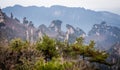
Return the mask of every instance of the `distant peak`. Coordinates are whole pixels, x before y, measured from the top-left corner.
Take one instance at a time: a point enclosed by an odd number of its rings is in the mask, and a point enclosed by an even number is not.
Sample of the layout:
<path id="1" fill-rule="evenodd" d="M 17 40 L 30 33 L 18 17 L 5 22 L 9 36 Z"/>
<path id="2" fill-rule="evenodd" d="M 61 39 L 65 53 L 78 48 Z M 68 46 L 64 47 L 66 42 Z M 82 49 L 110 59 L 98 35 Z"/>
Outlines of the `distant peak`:
<path id="1" fill-rule="evenodd" d="M 13 6 L 19 7 L 23 7 L 21 5 L 17 4 Z"/>

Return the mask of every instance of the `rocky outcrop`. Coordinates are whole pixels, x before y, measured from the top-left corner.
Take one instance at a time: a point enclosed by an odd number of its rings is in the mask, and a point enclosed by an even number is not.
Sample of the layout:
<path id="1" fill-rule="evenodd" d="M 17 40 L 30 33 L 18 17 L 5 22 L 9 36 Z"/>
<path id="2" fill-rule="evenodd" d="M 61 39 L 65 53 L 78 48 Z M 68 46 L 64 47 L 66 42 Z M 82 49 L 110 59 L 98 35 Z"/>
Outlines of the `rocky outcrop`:
<path id="1" fill-rule="evenodd" d="M 57 32 L 61 32 L 61 27 L 62 21 L 60 20 L 53 20 L 50 25 L 49 27 L 51 31 L 52 30 Z"/>
<path id="2" fill-rule="evenodd" d="M 61 30 L 61 23 L 63 23 L 59 20 L 56 20 L 52 21 L 52 23 L 48 26 L 50 27 L 45 26 L 44 24 L 40 25 L 37 31 L 38 37 L 41 38 L 42 38 L 43 35 L 47 35 L 52 38 L 55 38 L 59 40 L 63 40 L 65 35 L 64 34 Z"/>
<path id="3" fill-rule="evenodd" d="M 25 18 L 24 19 L 24 23 L 19 23 L 21 22 L 17 19 L 13 19 L 13 16 L 12 18 L 7 16 L 8 15 L 4 15 L 6 14 L 1 11 L 0 12 L 0 13 L 1 14 L 0 17 L 1 15 L 0 21 L 1 19 L 0 26 L 0 30 L 1 38 L 0 36 L 1 41 L 8 40 L 6 41 L 10 41 L 12 39 L 16 38 L 20 38 L 24 40 L 32 41 L 32 42 L 36 40 L 36 29 L 33 24 L 32 21 L 28 22 L 25 21 L 29 21 Z M 5 21 L 2 21 L 3 20 Z"/>
<path id="4" fill-rule="evenodd" d="M 52 38 L 56 38 L 58 40 L 63 41 L 68 40 L 69 43 L 71 43 L 75 42 L 76 38 L 81 36 L 85 36 L 85 32 L 82 30 L 78 28 L 76 29 L 72 26 L 68 24 L 66 26 L 67 30 L 66 34 L 64 31 L 61 31 L 61 27 L 62 21 L 60 20 L 53 20 L 51 24 L 50 23 L 49 27 L 46 26 L 42 24 L 43 25 L 40 25 L 37 31 L 38 37 L 41 38 L 42 38 L 42 36 L 46 34 L 47 35 Z"/>
<path id="5" fill-rule="evenodd" d="M 120 68 L 120 42 L 118 42 L 113 45 L 111 47 L 108 51 L 109 55 L 109 58 L 107 60 L 112 63 L 114 64 L 111 68 L 111 70 L 119 70 Z"/>
<path id="6" fill-rule="evenodd" d="M 50 30 L 43 24 L 39 26 L 37 30 L 38 37 L 41 38 L 42 38 L 42 36 L 46 34 L 47 30 L 48 31 Z"/>
<path id="7" fill-rule="evenodd" d="M 75 42 L 76 38 L 81 36 L 84 37 L 86 36 L 84 35 L 86 35 L 84 31 L 79 28 L 76 28 L 76 29 L 72 26 L 68 24 L 66 26 L 67 29 L 66 36 L 65 40 L 69 41 L 71 43 Z"/>
<path id="8" fill-rule="evenodd" d="M 104 21 L 102 22 L 100 23 L 102 24 L 95 24 L 91 30 L 89 31 L 88 36 L 86 39 L 86 41 L 94 40 L 96 43 L 96 45 L 104 49 L 108 50 L 109 49 L 111 45 L 115 44 L 115 43 L 120 41 L 120 29 L 116 27 L 107 25 L 108 24 Z"/>
<path id="9" fill-rule="evenodd" d="M 0 8 L 0 23 L 3 22 L 4 22 L 4 14 Z"/>

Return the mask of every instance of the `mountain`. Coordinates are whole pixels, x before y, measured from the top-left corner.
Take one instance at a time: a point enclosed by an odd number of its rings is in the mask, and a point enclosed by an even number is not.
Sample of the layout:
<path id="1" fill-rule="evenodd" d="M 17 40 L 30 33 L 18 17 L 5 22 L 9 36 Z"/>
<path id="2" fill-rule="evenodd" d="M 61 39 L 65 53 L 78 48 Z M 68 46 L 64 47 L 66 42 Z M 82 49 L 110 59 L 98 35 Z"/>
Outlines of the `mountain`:
<path id="1" fill-rule="evenodd" d="M 86 36 L 86 41 L 94 40 L 96 42 L 97 46 L 107 50 L 110 48 L 111 48 L 112 45 L 118 42 L 120 42 L 120 28 L 113 26 L 108 25 L 108 23 L 104 21 L 99 24 L 94 24 L 92 28 L 89 32 L 87 38 Z"/>
<path id="2" fill-rule="evenodd" d="M 101 11 L 102 12 L 98 11 L 95 11 L 91 10 L 78 7 L 69 7 L 54 5 L 56 6 L 46 7 L 42 7 L 44 6 L 40 7 L 32 6 L 25 7 L 18 5 L 16 5 L 12 7 L 3 8 L 2 10 L 9 16 L 11 15 L 11 11 L 13 13 L 15 17 L 16 17 L 22 21 L 23 17 L 27 17 L 28 20 L 32 20 L 36 27 L 37 27 L 42 24 L 44 24 L 48 26 L 51 21 L 54 20 L 58 19 L 62 21 L 63 21 L 62 30 L 66 31 L 66 24 L 69 24 L 75 27 L 75 28 L 78 27 L 85 31 L 87 34 L 89 30 L 90 30 L 93 25 L 99 23 L 103 21 L 106 21 L 109 25 L 116 26 L 120 27 L 120 15 L 114 14 L 109 12 Z"/>
<path id="3" fill-rule="evenodd" d="M 11 12 L 11 16 L 10 17 L 5 14 L 7 13 L 3 13 L 1 9 L 0 10 L 0 34 L 1 34 L 0 41 L 1 43 L 6 41 L 7 42 L 11 40 L 12 39 L 17 38 L 21 38 L 21 39 L 29 41 L 34 42 L 40 38 L 42 39 L 42 36 L 46 35 L 52 38 L 62 41 L 68 40 L 68 42 L 73 43 L 75 41 L 76 37 L 78 37 L 84 34 L 85 36 L 85 32 L 82 29 L 78 28 L 77 29 L 72 26 L 73 25 L 66 24 L 67 32 L 65 31 L 60 30 L 62 29 L 61 25 L 62 27 L 62 21 L 60 20 L 53 20 L 50 24 L 49 26 L 44 25 L 44 24 L 39 25 L 38 29 L 36 26 L 35 28 L 33 22 L 29 20 L 25 17 L 23 18 L 23 22 L 21 23 L 18 18 L 12 18 L 14 17 L 12 13 Z M 71 38 L 72 42 L 70 40 Z"/>

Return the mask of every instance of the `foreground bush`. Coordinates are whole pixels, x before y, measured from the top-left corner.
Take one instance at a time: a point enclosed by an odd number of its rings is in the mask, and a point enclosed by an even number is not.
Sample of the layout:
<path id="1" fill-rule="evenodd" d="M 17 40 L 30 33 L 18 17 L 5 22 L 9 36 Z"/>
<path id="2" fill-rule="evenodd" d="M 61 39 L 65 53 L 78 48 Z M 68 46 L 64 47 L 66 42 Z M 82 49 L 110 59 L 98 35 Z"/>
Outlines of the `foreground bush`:
<path id="1" fill-rule="evenodd" d="M 51 61 L 47 62 L 44 61 L 44 59 L 39 60 L 36 64 L 35 67 L 36 70 L 67 70 L 71 68 L 73 64 L 71 63 L 73 62 L 66 62 L 66 61 L 62 63 L 60 59 L 52 59 Z"/>
<path id="2" fill-rule="evenodd" d="M 106 62 L 108 55 L 105 51 L 100 51 L 95 49 L 94 46 L 95 45 L 94 41 L 91 41 L 90 44 L 86 45 L 83 43 L 84 39 L 82 38 L 81 37 L 76 39 L 76 43 L 72 44 L 68 44 L 66 40 L 66 42 L 55 41 L 57 40 L 52 39 L 47 36 L 44 36 L 43 39 L 31 44 L 31 43 L 27 41 L 23 41 L 20 39 L 14 39 L 10 42 L 9 47 L 4 47 L 6 46 L 0 47 L 0 69 L 5 70 L 94 70 L 99 69 L 99 66 L 97 65 L 101 64 L 110 65 L 110 63 Z"/>

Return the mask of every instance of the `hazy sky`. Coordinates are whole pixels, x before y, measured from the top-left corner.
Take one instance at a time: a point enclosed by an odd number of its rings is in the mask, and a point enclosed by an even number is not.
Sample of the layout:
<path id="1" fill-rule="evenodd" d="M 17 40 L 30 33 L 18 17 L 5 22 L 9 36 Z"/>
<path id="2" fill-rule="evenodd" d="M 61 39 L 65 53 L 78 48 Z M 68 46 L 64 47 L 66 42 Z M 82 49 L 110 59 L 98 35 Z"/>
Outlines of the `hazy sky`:
<path id="1" fill-rule="evenodd" d="M 15 6 L 13 5 L 18 4 L 24 6 L 29 6 L 33 5 L 40 6 L 44 6 L 49 7 L 53 5 L 61 5 L 71 7 L 83 7 L 87 9 L 90 9 L 100 11 L 98 10 L 103 11 L 109 11 L 115 13 L 120 14 L 120 0 L 0 0 L 0 4 L 1 8 L 4 8 L 8 6 Z"/>

